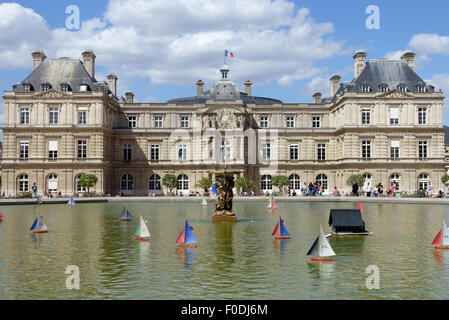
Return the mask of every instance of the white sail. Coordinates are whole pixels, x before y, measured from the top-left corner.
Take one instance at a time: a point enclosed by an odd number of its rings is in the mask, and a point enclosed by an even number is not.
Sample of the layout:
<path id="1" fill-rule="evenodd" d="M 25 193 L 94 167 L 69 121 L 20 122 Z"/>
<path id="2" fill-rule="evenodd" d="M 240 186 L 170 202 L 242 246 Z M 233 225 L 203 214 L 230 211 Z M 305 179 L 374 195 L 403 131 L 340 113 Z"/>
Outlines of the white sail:
<path id="1" fill-rule="evenodd" d="M 48 231 L 48 227 L 45 225 L 46 224 L 42 222 L 42 226 L 40 227 L 39 231 Z"/>
<path id="2" fill-rule="evenodd" d="M 443 225 L 442 240 L 442 245 L 446 245 L 445 246 L 449 245 L 449 230 L 445 222 L 446 221 L 443 221 Z"/>
<path id="3" fill-rule="evenodd" d="M 322 229 L 322 226 L 320 226 L 320 230 L 319 249 L 319 256 L 322 257 L 326 257 L 333 256 L 337 255 L 335 253 L 331 247 Z"/>
<path id="4" fill-rule="evenodd" d="M 307 254 L 307 255 L 318 256 L 319 254 L 319 237 L 317 237 L 315 241 L 309 250 Z"/>
<path id="5" fill-rule="evenodd" d="M 140 238 L 143 238 L 150 237 L 150 233 L 143 218 L 140 216 L 140 224 L 139 234 Z"/>

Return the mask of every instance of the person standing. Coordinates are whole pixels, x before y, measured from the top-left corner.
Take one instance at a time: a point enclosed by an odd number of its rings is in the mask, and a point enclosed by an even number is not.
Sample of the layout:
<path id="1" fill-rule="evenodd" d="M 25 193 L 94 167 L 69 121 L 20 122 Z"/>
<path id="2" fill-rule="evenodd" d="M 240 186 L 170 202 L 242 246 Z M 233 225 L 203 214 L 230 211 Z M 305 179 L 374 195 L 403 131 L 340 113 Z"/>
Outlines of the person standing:
<path id="1" fill-rule="evenodd" d="M 32 196 L 34 199 L 37 195 L 37 188 L 36 183 L 33 183 L 32 190 Z"/>
<path id="2" fill-rule="evenodd" d="M 358 185 L 356 181 L 355 180 L 352 186 L 352 192 L 353 196 L 357 197 L 358 195 L 359 186 Z"/>
<path id="3" fill-rule="evenodd" d="M 430 181 L 429 182 L 427 186 L 427 194 L 430 198 L 432 195 L 433 191 L 433 187 Z"/>
<path id="4" fill-rule="evenodd" d="M 367 197 L 371 197 L 372 187 L 370 183 L 371 182 L 367 182 L 366 189 L 366 193 Z"/>

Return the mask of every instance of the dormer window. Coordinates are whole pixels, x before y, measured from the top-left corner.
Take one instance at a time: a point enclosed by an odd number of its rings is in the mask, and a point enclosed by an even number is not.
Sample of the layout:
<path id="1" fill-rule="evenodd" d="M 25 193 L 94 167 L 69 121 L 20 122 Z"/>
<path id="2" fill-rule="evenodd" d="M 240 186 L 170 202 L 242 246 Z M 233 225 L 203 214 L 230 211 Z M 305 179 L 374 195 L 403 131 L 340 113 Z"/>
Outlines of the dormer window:
<path id="1" fill-rule="evenodd" d="M 89 90 L 89 86 L 86 84 L 81 84 L 80 87 L 80 91 L 88 91 Z"/>
<path id="2" fill-rule="evenodd" d="M 417 92 L 422 93 L 426 92 L 426 87 L 424 86 L 417 86 Z"/>
<path id="3" fill-rule="evenodd" d="M 42 91 L 47 91 L 51 89 L 51 85 L 47 83 L 43 83 L 45 84 L 42 84 Z"/>
<path id="4" fill-rule="evenodd" d="M 400 86 L 398 86 L 398 90 L 401 92 L 407 92 L 408 91 L 406 86 L 402 85 Z"/>
<path id="5" fill-rule="evenodd" d="M 67 84 L 61 84 L 61 91 L 64 92 L 68 92 L 69 90 L 69 85 Z"/>
<path id="6" fill-rule="evenodd" d="M 370 91 L 370 86 L 364 85 L 362 85 L 361 88 L 361 92 L 370 92 L 371 90 Z"/>
<path id="7" fill-rule="evenodd" d="M 30 92 L 31 90 L 31 85 L 29 84 L 25 84 L 23 85 L 24 91 L 25 92 Z"/>
<path id="8" fill-rule="evenodd" d="M 382 85 L 379 87 L 379 91 L 383 93 L 389 92 L 388 91 L 388 86 Z"/>

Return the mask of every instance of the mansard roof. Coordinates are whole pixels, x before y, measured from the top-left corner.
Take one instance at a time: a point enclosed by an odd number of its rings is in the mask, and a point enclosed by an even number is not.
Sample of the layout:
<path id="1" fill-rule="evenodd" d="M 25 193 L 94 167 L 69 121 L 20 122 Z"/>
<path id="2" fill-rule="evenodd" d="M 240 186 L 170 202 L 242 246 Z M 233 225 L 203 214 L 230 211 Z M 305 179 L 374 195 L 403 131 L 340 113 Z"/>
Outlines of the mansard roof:
<path id="1" fill-rule="evenodd" d="M 210 93 L 210 89 L 200 96 L 184 97 L 172 99 L 167 101 L 167 103 L 172 104 L 204 104 L 208 100 L 213 98 Z M 252 96 L 248 96 L 247 93 L 240 91 L 240 98 L 244 104 L 259 104 L 263 105 L 278 104 L 282 104 L 282 101 L 276 99 L 260 97 Z"/>

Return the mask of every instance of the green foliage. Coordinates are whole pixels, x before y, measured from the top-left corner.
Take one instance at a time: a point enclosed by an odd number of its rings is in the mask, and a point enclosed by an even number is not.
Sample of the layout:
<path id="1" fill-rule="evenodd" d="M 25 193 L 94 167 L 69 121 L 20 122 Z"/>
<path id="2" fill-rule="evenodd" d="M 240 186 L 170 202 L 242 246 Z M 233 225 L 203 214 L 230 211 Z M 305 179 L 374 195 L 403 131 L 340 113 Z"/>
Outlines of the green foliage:
<path id="1" fill-rule="evenodd" d="M 448 174 L 444 174 L 441 178 L 442 183 L 445 184 L 448 180 L 449 182 L 449 176 Z"/>
<path id="2" fill-rule="evenodd" d="M 363 186 L 365 181 L 365 176 L 361 174 L 354 174 L 356 175 L 351 175 L 347 180 L 347 182 L 346 182 L 348 186 L 352 186 L 354 183 L 355 180 L 359 186 Z"/>
<path id="3" fill-rule="evenodd" d="M 90 192 L 90 188 L 94 187 L 98 181 L 98 179 L 95 175 L 91 174 L 84 174 L 80 176 L 79 181 L 79 185 L 84 188 L 86 188 L 88 193 Z"/>
<path id="4" fill-rule="evenodd" d="M 288 186 L 290 185 L 290 181 L 289 181 L 288 177 L 280 175 L 278 176 L 276 176 L 272 177 L 271 181 L 272 185 L 278 187 L 279 189 L 279 191 L 281 191 L 283 186 Z"/>
<path id="5" fill-rule="evenodd" d="M 242 191 L 247 191 L 255 186 L 255 182 L 249 178 L 245 176 L 243 176 L 238 178 L 235 181 L 235 186 L 238 188 L 244 190 Z"/>
<path id="6" fill-rule="evenodd" d="M 168 188 L 169 189 L 169 193 L 172 193 L 172 190 L 178 186 L 178 181 L 176 176 L 171 174 L 166 174 L 162 179 L 162 185 Z"/>
<path id="7" fill-rule="evenodd" d="M 212 180 L 211 178 L 203 177 L 195 184 L 195 188 L 196 187 L 202 188 L 206 193 L 208 191 L 212 184 Z"/>

